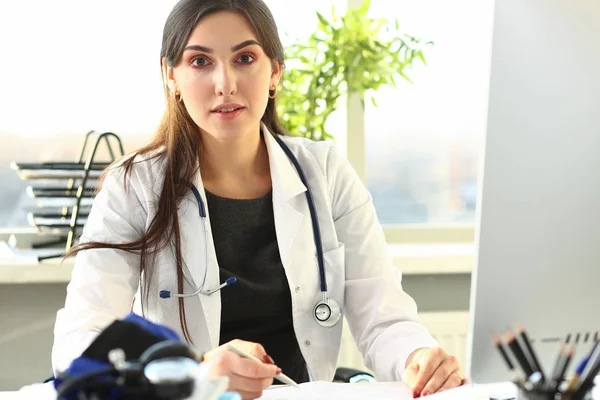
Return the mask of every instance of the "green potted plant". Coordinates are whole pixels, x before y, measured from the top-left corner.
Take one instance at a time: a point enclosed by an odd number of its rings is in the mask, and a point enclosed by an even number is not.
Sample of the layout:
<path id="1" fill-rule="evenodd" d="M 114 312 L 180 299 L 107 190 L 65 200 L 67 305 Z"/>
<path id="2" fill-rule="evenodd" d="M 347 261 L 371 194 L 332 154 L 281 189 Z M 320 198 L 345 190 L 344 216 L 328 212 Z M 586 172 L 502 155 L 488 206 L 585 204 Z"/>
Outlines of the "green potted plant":
<path id="1" fill-rule="evenodd" d="M 407 34 L 400 32 L 397 19 L 391 23 L 385 18 L 368 18 L 367 13 L 370 6 L 370 0 L 365 0 L 359 8 L 349 8 L 344 16 L 338 18 L 333 9 L 331 20 L 326 19 L 323 15 L 317 12 L 318 28 L 308 39 L 306 43 L 299 42 L 287 49 L 286 60 L 286 67 L 278 100 L 278 113 L 284 127 L 293 134 L 317 140 L 325 140 L 333 137 L 324 127 L 328 117 L 335 111 L 340 97 L 351 92 L 359 93 L 364 103 L 364 96 L 384 85 L 395 87 L 397 76 L 410 81 L 404 70 L 418 60 L 425 62 L 423 48 L 433 42 L 424 42 Z M 371 95 L 371 101 L 376 105 L 375 97 Z"/>

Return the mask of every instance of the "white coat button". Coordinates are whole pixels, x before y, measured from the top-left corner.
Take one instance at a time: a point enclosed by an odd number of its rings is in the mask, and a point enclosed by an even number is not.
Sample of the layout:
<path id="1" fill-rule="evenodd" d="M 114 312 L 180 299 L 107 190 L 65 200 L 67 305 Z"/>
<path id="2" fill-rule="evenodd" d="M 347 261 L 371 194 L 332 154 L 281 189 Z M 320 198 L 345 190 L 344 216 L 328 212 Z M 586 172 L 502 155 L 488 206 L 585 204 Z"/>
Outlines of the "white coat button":
<path id="1" fill-rule="evenodd" d="M 299 293 L 301 289 L 300 290 L 300 286 L 296 286 L 295 288 L 295 292 L 298 293 Z"/>
<path id="2" fill-rule="evenodd" d="M 307 347 L 311 345 L 311 342 L 308 340 L 307 339 L 304 343 L 306 347 L 307 345 Z"/>

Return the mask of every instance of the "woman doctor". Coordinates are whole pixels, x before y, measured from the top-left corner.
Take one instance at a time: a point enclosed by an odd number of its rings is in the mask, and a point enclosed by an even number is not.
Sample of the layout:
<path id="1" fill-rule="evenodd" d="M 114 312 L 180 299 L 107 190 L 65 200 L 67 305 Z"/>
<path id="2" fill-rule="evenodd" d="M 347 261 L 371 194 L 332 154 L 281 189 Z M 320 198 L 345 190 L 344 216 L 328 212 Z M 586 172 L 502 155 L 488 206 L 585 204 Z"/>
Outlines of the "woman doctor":
<path id="1" fill-rule="evenodd" d="M 339 315 L 344 315 L 368 367 L 383 381 L 405 380 L 417 395 L 425 395 L 460 385 L 465 381 L 456 359 L 440 348 L 417 319 L 416 303 L 401 288 L 400 277 L 386 253 L 386 243 L 369 194 L 347 162 L 340 157 L 332 145 L 284 135 L 276 113 L 277 88 L 283 69 L 283 50 L 272 15 L 262 0 L 182 0 L 177 3 L 164 25 L 161 59 L 168 108 L 151 143 L 108 169 L 78 245 L 71 254 L 78 253 L 64 308 L 57 315 L 52 359 L 55 371 L 62 370 L 87 347 L 104 327 L 134 308 L 152 321 L 170 326 L 205 353 L 215 375 L 228 375 L 231 388 L 247 399 L 259 397 L 279 370 L 298 382 L 333 379 L 343 330 Z M 262 365 L 226 350 L 225 344 L 231 341 L 266 361 Z M 236 285 L 221 285 L 231 277 L 237 279 Z"/>

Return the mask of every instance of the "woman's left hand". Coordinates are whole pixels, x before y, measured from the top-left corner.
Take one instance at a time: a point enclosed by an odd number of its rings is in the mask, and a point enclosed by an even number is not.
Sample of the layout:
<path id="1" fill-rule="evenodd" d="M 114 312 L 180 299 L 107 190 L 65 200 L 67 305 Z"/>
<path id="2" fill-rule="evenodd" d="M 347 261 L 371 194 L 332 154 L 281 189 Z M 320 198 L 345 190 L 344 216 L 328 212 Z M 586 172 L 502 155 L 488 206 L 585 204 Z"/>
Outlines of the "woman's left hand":
<path id="1" fill-rule="evenodd" d="M 408 359 L 403 379 L 408 386 L 412 389 L 414 398 L 427 395 L 460 386 L 466 383 L 466 380 L 460 369 L 460 366 L 456 358 L 446 352 L 442 348 L 436 347 L 434 348 L 422 348 L 414 351 Z"/>

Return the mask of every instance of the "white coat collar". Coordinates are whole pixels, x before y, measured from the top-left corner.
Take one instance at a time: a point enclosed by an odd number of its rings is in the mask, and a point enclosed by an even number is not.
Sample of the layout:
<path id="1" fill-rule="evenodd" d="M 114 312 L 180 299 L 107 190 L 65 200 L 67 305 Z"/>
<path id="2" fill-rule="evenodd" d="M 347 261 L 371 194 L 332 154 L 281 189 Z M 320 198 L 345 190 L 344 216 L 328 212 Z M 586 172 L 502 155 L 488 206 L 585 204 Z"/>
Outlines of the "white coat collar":
<path id="1" fill-rule="evenodd" d="M 262 124 L 262 130 L 268 153 L 273 187 L 273 190 L 280 190 L 286 201 L 308 190 L 302 182 L 294 166 L 288 157 L 264 124 Z"/>

